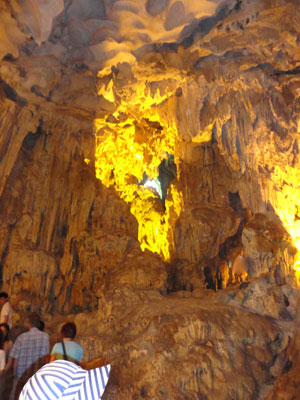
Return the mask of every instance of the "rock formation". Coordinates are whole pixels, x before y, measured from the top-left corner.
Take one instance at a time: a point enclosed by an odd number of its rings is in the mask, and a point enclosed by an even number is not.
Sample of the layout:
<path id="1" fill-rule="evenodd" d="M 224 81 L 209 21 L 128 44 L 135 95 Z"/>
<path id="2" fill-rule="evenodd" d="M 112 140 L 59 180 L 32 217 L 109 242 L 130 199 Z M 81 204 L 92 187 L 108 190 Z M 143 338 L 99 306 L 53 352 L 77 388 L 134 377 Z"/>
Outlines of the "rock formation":
<path id="1" fill-rule="evenodd" d="M 290 400 L 299 398 L 300 326 L 298 277 L 300 238 L 300 173 L 299 150 L 300 118 L 300 9 L 298 0 L 165 0 L 11 0 L 0 3 L 0 260 L 1 288 L 9 292 L 15 312 L 15 322 L 22 322 L 25 311 L 36 310 L 41 312 L 54 343 L 58 324 L 68 318 L 76 321 L 86 360 L 95 366 L 103 358 L 112 365 L 111 377 L 104 400 L 175 399 L 283 399 Z M 159 168 L 171 155 L 176 165 L 176 178 L 171 180 L 163 202 L 154 184 L 159 178 Z M 236 280 L 230 268 L 242 253 L 245 272 Z M 153 184 L 145 186 L 145 176 Z"/>

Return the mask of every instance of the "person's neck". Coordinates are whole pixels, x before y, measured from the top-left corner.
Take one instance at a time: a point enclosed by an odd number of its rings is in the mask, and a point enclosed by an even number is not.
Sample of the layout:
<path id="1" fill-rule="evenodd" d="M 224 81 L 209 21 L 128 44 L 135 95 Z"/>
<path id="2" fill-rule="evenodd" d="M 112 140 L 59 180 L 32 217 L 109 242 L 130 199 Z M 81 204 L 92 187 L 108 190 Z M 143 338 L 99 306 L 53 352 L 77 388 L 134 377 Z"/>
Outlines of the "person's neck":
<path id="1" fill-rule="evenodd" d="M 61 340 L 66 341 L 72 341 L 72 339 L 70 338 L 64 338 Z"/>

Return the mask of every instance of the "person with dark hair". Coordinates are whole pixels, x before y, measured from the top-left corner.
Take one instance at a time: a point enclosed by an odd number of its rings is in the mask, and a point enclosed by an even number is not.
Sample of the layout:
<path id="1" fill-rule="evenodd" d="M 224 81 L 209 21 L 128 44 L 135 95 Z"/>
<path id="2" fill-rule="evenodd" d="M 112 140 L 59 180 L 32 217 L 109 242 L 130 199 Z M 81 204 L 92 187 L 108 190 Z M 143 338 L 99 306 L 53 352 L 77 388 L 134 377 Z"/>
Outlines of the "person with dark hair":
<path id="1" fill-rule="evenodd" d="M 82 347 L 73 340 L 75 338 L 77 331 L 75 323 L 71 322 L 66 322 L 62 327 L 60 332 L 62 338 L 62 342 L 56 343 L 53 348 L 51 352 L 50 361 L 51 362 L 55 360 L 62 359 L 70 361 L 80 365 L 83 357 L 83 351 Z"/>
<path id="2" fill-rule="evenodd" d="M 23 333 L 28 331 L 28 328 L 22 325 L 17 324 L 12 327 L 7 334 L 7 338 L 9 350 L 8 355 L 6 359 L 7 363 L 6 364 L 5 371 L 2 375 L 0 382 L 0 393 L 2 392 L 2 398 L 0 394 L 0 400 L 1 399 L 10 399 L 11 388 L 13 387 L 13 382 L 14 380 L 12 372 L 12 363 L 13 359 L 9 357 L 10 352 L 13 344 L 16 340 L 19 335 Z M 0 325 L 1 329 L 6 332 L 6 327 L 10 328 L 5 323 Z M 6 341 L 4 344 L 4 351 L 6 348 Z"/>
<path id="3" fill-rule="evenodd" d="M 3 346 L 3 350 L 5 351 L 6 356 L 6 360 L 7 360 L 13 344 L 13 342 L 10 337 L 9 332 L 10 334 L 10 329 L 7 323 L 1 323 L 0 325 L 0 329 L 3 333 L 4 342 Z"/>
<path id="4" fill-rule="evenodd" d="M 26 382 L 46 361 L 49 351 L 49 335 L 46 333 L 39 330 L 38 327 L 41 319 L 37 313 L 31 313 L 28 318 L 28 322 L 29 330 L 19 335 L 13 345 L 9 358 L 8 364 L 11 364 L 11 359 L 13 366 L 14 384 L 10 399 L 17 399 L 22 388 Z"/>
<path id="5" fill-rule="evenodd" d="M 0 323 L 0 329 L 3 333 L 4 337 L 4 339 L 7 339 L 9 334 L 10 329 L 7 323 Z"/>
<path id="6" fill-rule="evenodd" d="M 0 304 L 2 305 L 0 317 L 0 323 L 7 323 L 11 329 L 12 325 L 12 308 L 8 300 L 8 294 L 5 292 L 1 292 L 0 295 Z"/>

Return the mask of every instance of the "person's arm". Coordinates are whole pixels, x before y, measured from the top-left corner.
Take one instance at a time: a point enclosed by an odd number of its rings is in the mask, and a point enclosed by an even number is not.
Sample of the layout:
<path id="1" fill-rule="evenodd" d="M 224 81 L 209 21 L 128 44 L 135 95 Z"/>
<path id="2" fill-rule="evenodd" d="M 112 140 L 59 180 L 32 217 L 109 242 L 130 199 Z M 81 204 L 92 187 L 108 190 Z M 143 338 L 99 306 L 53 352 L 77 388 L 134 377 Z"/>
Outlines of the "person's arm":
<path id="1" fill-rule="evenodd" d="M 108 360 L 107 359 L 103 357 L 102 357 L 97 358 L 97 359 L 85 362 L 84 361 L 83 363 L 81 359 L 81 365 L 80 366 L 84 369 L 88 370 L 98 368 L 108 364 Z"/>
<path id="2" fill-rule="evenodd" d="M 58 345 L 60 344 L 56 343 L 53 347 L 50 354 L 49 355 L 49 361 L 47 362 L 51 362 L 56 360 L 56 354 L 59 353 L 58 349 Z"/>
<path id="3" fill-rule="evenodd" d="M 50 357 L 49 362 L 55 361 L 56 357 L 55 358 L 55 354 L 51 354 Z"/>
<path id="4" fill-rule="evenodd" d="M 8 371 L 11 367 L 13 363 L 13 358 L 9 357 L 5 367 L 5 371 Z"/>
<path id="5" fill-rule="evenodd" d="M 9 316 L 7 315 L 5 315 L 3 319 L 3 322 L 8 324 Z"/>
<path id="6" fill-rule="evenodd" d="M 79 351 L 77 355 L 77 360 L 78 360 L 77 362 L 80 367 L 84 368 L 83 357 L 83 350 L 81 346 L 79 344 Z"/>
<path id="7" fill-rule="evenodd" d="M 13 376 L 15 377 L 16 376 L 16 372 L 18 363 L 18 360 L 17 359 L 13 359 Z"/>
<path id="8" fill-rule="evenodd" d="M 5 341 L 3 347 L 4 352 L 5 351 L 6 355 L 7 359 L 10 354 L 13 344 L 13 343 L 10 339 L 9 341 Z"/>
<path id="9" fill-rule="evenodd" d="M 19 341 L 20 336 L 18 336 L 14 344 L 13 345 L 5 370 L 9 370 L 11 367 L 12 365 L 13 369 L 13 376 L 17 375 L 16 374 L 17 367 L 18 363 L 19 352 L 20 346 L 20 339 Z"/>
<path id="10" fill-rule="evenodd" d="M 10 358 L 9 356 L 8 361 L 5 367 L 5 371 L 8 371 L 11 367 L 12 365 L 13 369 L 13 374 L 14 378 L 16 376 L 16 372 L 18 363 L 18 360 L 11 357 Z"/>
<path id="11" fill-rule="evenodd" d="M 5 364 L 6 358 L 5 351 L 0 351 L 0 378 L 5 368 Z"/>

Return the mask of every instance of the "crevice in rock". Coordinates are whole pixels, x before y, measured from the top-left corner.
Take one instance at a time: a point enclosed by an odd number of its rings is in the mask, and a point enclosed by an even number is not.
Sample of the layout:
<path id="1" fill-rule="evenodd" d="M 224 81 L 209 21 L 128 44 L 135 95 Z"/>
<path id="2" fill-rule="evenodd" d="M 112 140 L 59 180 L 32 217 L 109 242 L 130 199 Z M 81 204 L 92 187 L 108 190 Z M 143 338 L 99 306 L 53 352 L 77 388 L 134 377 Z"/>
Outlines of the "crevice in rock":
<path id="1" fill-rule="evenodd" d="M 23 140 L 22 149 L 28 157 L 29 159 L 32 158 L 32 153 L 35 146 L 38 140 L 44 132 L 43 133 L 42 127 L 43 121 L 44 120 L 40 119 L 40 123 L 35 133 L 31 132 L 28 133 Z"/>
<path id="2" fill-rule="evenodd" d="M 8 254 L 9 250 L 11 237 L 13 230 L 13 226 L 11 225 L 9 225 L 8 231 L 7 242 L 5 246 L 4 250 L 1 257 L 0 264 L 0 287 L 2 287 L 3 283 L 3 272 L 6 258 Z"/>
<path id="3" fill-rule="evenodd" d="M 220 247 L 219 252 L 219 257 L 225 259 L 229 260 L 229 255 L 230 249 L 237 248 L 242 248 L 241 238 L 242 232 L 244 226 L 247 221 L 246 210 L 243 208 L 240 197 L 238 192 L 235 193 L 229 192 L 228 197 L 229 195 L 229 202 L 232 209 L 237 213 L 241 220 L 237 230 L 236 234 L 230 237 L 228 237 Z"/>
<path id="4" fill-rule="evenodd" d="M 8 84 L 3 80 L 0 77 L 0 90 L 2 88 L 6 97 L 10 100 L 16 103 L 21 107 L 23 107 L 28 104 L 28 101 L 22 97 L 18 95 L 18 94 L 15 89 Z"/>
<path id="5" fill-rule="evenodd" d="M 42 94 L 43 93 L 39 91 L 41 90 L 39 90 L 37 85 L 33 85 L 31 88 L 31 92 L 38 96 L 39 97 L 41 97 L 48 101 L 50 101 L 51 97 L 52 96 L 46 96 Z"/>
<path id="6" fill-rule="evenodd" d="M 65 286 L 65 277 L 61 274 L 58 272 L 54 277 L 51 282 L 51 284 L 48 295 L 48 304 L 47 311 L 51 314 L 53 314 L 59 307 L 59 300 L 61 296 Z M 59 281 L 62 281 L 62 283 L 59 289 L 60 290 L 57 290 L 59 283 Z"/>
<path id="7" fill-rule="evenodd" d="M 41 215 L 40 220 L 40 222 L 37 236 L 36 245 L 37 249 L 39 247 L 41 239 L 42 231 L 45 218 L 45 209 L 43 209 L 40 215 Z"/>
<path id="8" fill-rule="evenodd" d="M 182 274 L 182 272 L 184 269 L 184 262 L 181 260 L 172 260 L 174 261 L 167 265 L 167 283 L 166 281 L 167 287 L 166 294 L 168 294 L 173 293 L 181 290 L 183 291 L 187 291 L 192 292 L 193 290 L 193 285 L 191 282 L 187 282 L 184 278 Z"/>
<path id="9" fill-rule="evenodd" d="M 292 69 L 288 70 L 274 70 L 273 74 L 276 75 L 291 75 L 300 74 L 300 65 L 298 65 L 298 66 Z"/>

